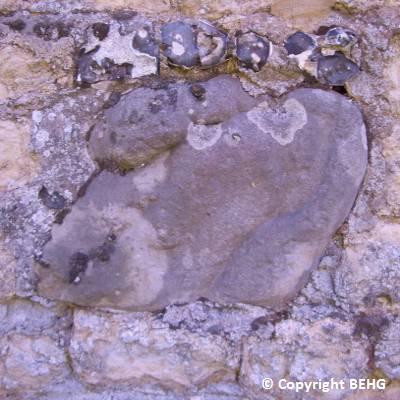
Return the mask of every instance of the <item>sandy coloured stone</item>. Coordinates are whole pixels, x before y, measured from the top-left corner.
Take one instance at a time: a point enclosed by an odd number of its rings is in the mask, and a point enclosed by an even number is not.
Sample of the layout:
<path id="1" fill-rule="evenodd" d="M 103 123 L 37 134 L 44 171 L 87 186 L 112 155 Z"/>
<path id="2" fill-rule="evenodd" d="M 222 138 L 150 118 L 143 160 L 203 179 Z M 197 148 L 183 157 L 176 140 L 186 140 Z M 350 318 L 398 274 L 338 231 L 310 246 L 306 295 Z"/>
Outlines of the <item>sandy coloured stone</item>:
<path id="1" fill-rule="evenodd" d="M 30 181 L 38 172 L 38 164 L 29 148 L 30 130 L 29 124 L 25 123 L 19 123 L 9 120 L 0 120 L 0 191 L 18 187 Z"/>
<path id="2" fill-rule="evenodd" d="M 56 46 L 53 42 L 46 42 L 40 39 L 26 43 L 17 43 L 17 45 L 0 45 L 0 58 L 3 60 L 0 66 L 0 104 L 4 103 L 10 99 L 18 99 L 22 102 L 29 94 L 33 97 L 38 96 L 38 93 L 45 94 L 52 94 L 56 91 L 60 84 L 69 86 L 72 81 L 72 73 L 70 74 L 73 66 L 71 54 L 72 48 L 72 44 L 70 39 L 63 38 Z"/>
<path id="3" fill-rule="evenodd" d="M 134 314 L 125 313 L 120 315 L 103 313 L 93 313 L 82 310 L 76 312 L 74 316 L 74 331 L 69 349 L 71 356 L 74 370 L 83 382 L 97 386 L 115 384 L 156 383 L 168 388 L 178 390 L 183 388 L 200 387 L 207 381 L 233 381 L 239 360 L 237 349 L 232 346 L 229 341 L 211 334 L 202 335 L 186 330 L 174 330 L 169 328 L 167 324 L 153 318 L 148 315 L 138 319 Z"/>
<path id="4" fill-rule="evenodd" d="M 116 0 L 112 2 L 105 0 L 86 0 L 85 2 L 87 7 L 102 11 L 108 10 L 129 9 L 135 10 L 139 10 L 143 13 L 150 14 L 156 14 L 168 11 L 170 7 L 169 3 L 162 0 L 155 0 L 150 3 L 144 0 Z"/>
<path id="5" fill-rule="evenodd" d="M 62 382 L 69 374 L 64 352 L 62 348 L 57 345 L 56 341 L 47 336 L 34 337 L 16 333 L 14 333 L 0 339 L 0 346 L 4 349 L 4 353 L 0 358 L 0 364 L 3 364 L 4 372 L 0 378 L 0 389 L 5 387 L 10 395 L 21 390 L 39 390 L 44 388 L 52 383 Z"/>
<path id="6" fill-rule="evenodd" d="M 295 27 L 307 29 L 313 28 L 317 28 L 322 21 L 332 12 L 332 7 L 335 3 L 335 0 L 309 0 L 306 2 L 299 2 L 295 0 L 272 0 L 271 12 L 272 14 L 283 18 Z"/>

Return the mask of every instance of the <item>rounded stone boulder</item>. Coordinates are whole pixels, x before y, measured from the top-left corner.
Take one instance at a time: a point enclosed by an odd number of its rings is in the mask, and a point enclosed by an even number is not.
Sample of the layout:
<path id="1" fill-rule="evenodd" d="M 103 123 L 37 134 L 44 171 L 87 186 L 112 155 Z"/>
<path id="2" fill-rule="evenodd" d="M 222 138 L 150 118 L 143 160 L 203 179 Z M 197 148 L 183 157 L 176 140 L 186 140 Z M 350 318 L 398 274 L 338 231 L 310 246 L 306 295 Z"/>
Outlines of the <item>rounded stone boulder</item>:
<path id="1" fill-rule="evenodd" d="M 280 306 L 296 296 L 322 255 L 329 240 L 346 218 L 354 202 L 367 165 L 367 145 L 362 115 L 354 104 L 338 93 L 316 89 L 299 89 L 278 100 L 265 96 L 254 98 L 243 91 L 238 80 L 228 76 L 219 76 L 201 84 L 201 99 L 193 94 L 192 83 L 172 83 L 159 89 L 138 88 L 121 97 L 118 103 L 107 109 L 91 132 L 88 145 L 91 156 L 103 167 L 103 171 L 92 180 L 83 196 L 77 200 L 61 224 L 54 224 L 51 240 L 43 248 L 43 266 L 39 271 L 39 293 L 44 296 L 83 305 L 135 310 L 158 310 L 172 303 L 190 302 L 202 297 L 223 303 L 241 302 L 265 306 Z M 124 174 L 117 173 L 116 168 L 123 170 Z"/>

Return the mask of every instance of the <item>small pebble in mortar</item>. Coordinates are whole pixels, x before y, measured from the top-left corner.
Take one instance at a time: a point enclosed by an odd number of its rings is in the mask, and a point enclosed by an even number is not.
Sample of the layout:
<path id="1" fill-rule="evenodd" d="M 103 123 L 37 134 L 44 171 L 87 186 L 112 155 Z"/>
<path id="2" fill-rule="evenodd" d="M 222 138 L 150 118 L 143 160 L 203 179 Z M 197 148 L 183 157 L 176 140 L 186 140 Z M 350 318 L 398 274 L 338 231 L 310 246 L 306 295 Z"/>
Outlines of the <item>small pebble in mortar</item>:
<path id="1" fill-rule="evenodd" d="M 298 31 L 287 38 L 284 44 L 284 47 L 287 51 L 289 55 L 298 55 L 308 50 L 313 50 L 316 46 L 315 40 L 310 36 L 302 32 Z"/>
<path id="2" fill-rule="evenodd" d="M 168 62 L 173 65 L 185 68 L 192 68 L 198 63 L 199 55 L 193 30 L 190 24 L 180 21 L 164 24 L 161 30 L 161 35 L 164 55 L 168 58 Z"/>
<path id="3" fill-rule="evenodd" d="M 318 78 L 321 82 L 336 86 L 340 86 L 345 84 L 345 82 L 352 78 L 359 73 L 359 69 L 357 65 L 353 62 L 345 57 L 342 53 L 336 53 L 335 55 L 329 56 L 325 56 L 319 57 L 318 62 L 317 70 Z"/>
<path id="4" fill-rule="evenodd" d="M 253 32 L 249 32 L 245 33 L 238 33 L 236 40 L 236 55 L 241 65 L 246 68 L 252 69 L 256 72 L 259 72 L 266 63 L 272 51 L 272 44 L 264 38 Z"/>
<path id="5" fill-rule="evenodd" d="M 354 44 L 357 39 L 356 35 L 353 31 L 340 27 L 334 27 L 327 31 L 324 37 L 324 45 L 333 46 L 338 47 L 345 48 Z"/>

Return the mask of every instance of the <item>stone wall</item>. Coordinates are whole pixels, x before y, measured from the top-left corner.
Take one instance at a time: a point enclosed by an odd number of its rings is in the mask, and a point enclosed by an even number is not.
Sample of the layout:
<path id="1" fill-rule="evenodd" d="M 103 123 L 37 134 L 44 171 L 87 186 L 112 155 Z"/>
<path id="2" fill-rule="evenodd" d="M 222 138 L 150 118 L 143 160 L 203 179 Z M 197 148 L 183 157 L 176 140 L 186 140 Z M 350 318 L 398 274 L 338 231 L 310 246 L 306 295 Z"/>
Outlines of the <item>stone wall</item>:
<path id="1" fill-rule="evenodd" d="M 286 0 L 170 0 L 77 0 L 61 1 L 0 0 L 0 398 L 16 400 L 47 399 L 174 399 L 299 399 L 392 400 L 400 398 L 400 13 L 397 0 L 314 0 L 305 2 Z M 152 171 L 137 169 L 163 152 L 173 151 L 186 136 L 190 118 L 206 118 L 210 130 L 192 130 L 192 147 L 209 148 L 216 135 L 231 129 L 226 145 L 235 148 L 242 138 L 236 129 L 253 132 L 258 147 L 272 149 L 262 141 L 274 126 L 276 112 L 285 122 L 285 132 L 301 121 L 302 112 L 290 110 L 290 96 L 307 105 L 307 115 L 323 115 L 320 124 L 337 119 L 339 137 L 327 139 L 315 129 L 306 154 L 335 190 L 336 197 L 313 203 L 304 185 L 296 185 L 289 198 L 311 202 L 304 217 L 316 231 L 290 220 L 295 237 L 286 248 L 277 238 L 282 231 L 266 228 L 250 242 L 248 253 L 268 246 L 280 249 L 266 255 L 282 262 L 282 270 L 268 270 L 267 300 L 246 282 L 261 280 L 253 269 L 242 275 L 240 260 L 249 260 L 241 251 L 227 264 L 235 266 L 226 286 L 211 285 L 212 265 L 222 264 L 218 240 L 237 214 L 224 214 L 225 207 L 219 208 L 203 239 L 215 243 L 215 253 L 195 255 L 204 257 L 203 271 L 210 269 L 210 276 L 197 275 L 186 250 L 173 255 L 195 277 L 175 285 L 161 278 L 163 261 L 158 248 L 139 253 L 154 237 L 153 225 L 128 209 L 127 192 L 142 211 L 153 206 L 149 192 L 164 178 L 171 188 L 177 181 L 186 183 L 170 192 L 188 188 L 199 156 L 193 149 L 176 159 L 174 180 L 163 176 L 162 162 L 149 163 Z M 157 37 L 164 23 L 185 18 L 207 20 L 232 37 L 251 30 L 272 44 L 273 52 L 259 72 L 245 67 L 233 56 L 209 69 L 173 67 L 162 54 L 158 68 L 159 77 L 146 76 L 130 79 L 110 79 L 110 73 L 90 84 L 82 84 L 76 75 L 92 24 L 125 24 L 133 18 L 149 20 Z M 115 162 L 97 137 L 103 133 L 113 137 L 110 119 L 122 135 L 125 131 L 123 100 L 144 105 L 142 87 L 160 91 L 198 82 L 211 82 L 226 74 L 235 81 L 234 95 L 209 106 L 205 117 L 195 107 L 186 109 L 178 124 L 184 131 L 138 150 L 129 140 L 123 142 Z M 104 219 L 124 224 L 124 219 L 132 220 L 144 235 L 132 239 L 130 229 L 124 230 L 126 244 L 134 243 L 144 268 L 131 279 L 141 282 L 140 307 L 138 297 L 115 293 L 112 279 L 94 277 L 95 286 L 84 284 L 79 268 L 66 283 L 63 268 L 53 273 L 52 262 L 62 265 L 64 252 L 53 257 L 51 248 L 80 240 L 83 230 L 95 221 L 99 233 Z M 361 70 L 343 85 L 332 87 L 299 68 L 284 48 L 285 40 L 298 30 L 318 36 L 334 25 L 356 32 L 357 41 L 347 54 Z M 264 377 L 302 381 L 359 378 L 385 379 L 386 391 L 352 391 L 347 388 L 327 393 L 316 390 L 309 394 L 261 388 Z M 259 193 L 240 191 L 237 208 L 242 226 L 257 226 L 273 213 L 258 182 L 250 182 Z M 365 123 L 369 163 L 364 177 L 361 140 L 345 151 L 336 143 L 362 128 Z M 84 202 L 97 204 L 98 195 L 120 197 L 118 209 L 96 214 Z M 193 188 L 171 203 L 184 202 L 192 191 L 201 201 L 188 205 L 197 207 L 217 199 Z M 223 151 L 208 159 L 223 178 L 230 160 Z M 317 163 L 325 144 L 341 155 L 330 164 Z M 274 201 L 273 210 L 290 211 L 292 204 L 281 201 L 290 190 L 285 187 Z M 327 97 L 345 103 L 353 118 L 346 116 L 345 108 L 321 110 Z M 128 190 L 131 175 L 146 196 L 137 198 Z M 236 114 L 246 113 L 262 127 L 249 129 Z M 274 176 L 280 173 L 279 152 L 269 155 Z M 239 200 L 257 202 L 246 218 Z M 152 115 L 143 121 L 146 132 L 157 132 Z M 229 252 L 246 239 L 238 234 L 230 239 Z M 288 259 L 306 264 L 305 270 L 291 269 Z M 166 294 L 155 302 L 148 301 L 162 287 Z M 355 203 L 348 191 L 351 184 L 354 194 L 362 178 Z M 235 182 L 244 185 L 244 167 Z M 163 246 L 173 249 L 175 245 L 169 236 Z M 317 173 L 308 178 L 310 184 L 322 178 Z M 259 117 L 267 114 L 274 109 L 266 124 Z M 257 158 L 250 167 L 265 168 Z M 220 95 L 218 85 L 212 94 L 211 101 Z M 279 190 L 281 180 L 270 180 Z M 319 92 L 314 103 L 306 101 Z M 242 283 L 229 291 L 242 276 Z M 185 235 L 193 231 L 180 227 Z M 303 231 L 315 233 L 304 238 Z"/>

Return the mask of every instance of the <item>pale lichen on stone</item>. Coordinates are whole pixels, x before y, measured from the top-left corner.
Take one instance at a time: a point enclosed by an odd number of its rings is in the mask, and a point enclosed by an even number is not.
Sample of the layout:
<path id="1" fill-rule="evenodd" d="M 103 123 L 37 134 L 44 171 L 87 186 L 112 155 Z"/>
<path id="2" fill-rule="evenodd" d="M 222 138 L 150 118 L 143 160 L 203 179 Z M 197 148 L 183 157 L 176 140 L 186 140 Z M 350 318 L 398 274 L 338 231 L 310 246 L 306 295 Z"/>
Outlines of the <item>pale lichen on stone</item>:
<path id="1" fill-rule="evenodd" d="M 283 103 L 284 112 L 276 112 L 270 110 L 268 103 L 263 103 L 247 113 L 249 120 L 265 133 L 269 133 L 278 143 L 284 146 L 289 144 L 294 140 L 296 132 L 302 129 L 307 122 L 307 112 L 301 103 L 294 98 L 290 98 Z M 265 124 L 265 119 L 267 115 L 271 115 L 272 125 Z"/>
<path id="2" fill-rule="evenodd" d="M 194 149 L 198 150 L 202 150 L 212 146 L 217 143 L 220 138 L 222 134 L 222 128 L 220 124 L 214 125 L 197 125 L 190 123 L 188 128 L 187 141 Z"/>

